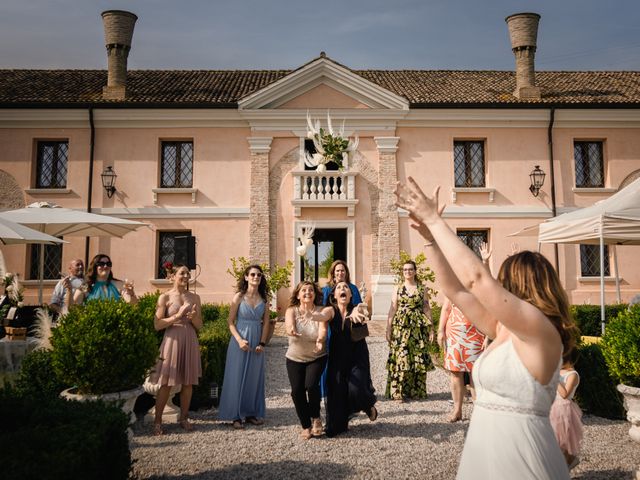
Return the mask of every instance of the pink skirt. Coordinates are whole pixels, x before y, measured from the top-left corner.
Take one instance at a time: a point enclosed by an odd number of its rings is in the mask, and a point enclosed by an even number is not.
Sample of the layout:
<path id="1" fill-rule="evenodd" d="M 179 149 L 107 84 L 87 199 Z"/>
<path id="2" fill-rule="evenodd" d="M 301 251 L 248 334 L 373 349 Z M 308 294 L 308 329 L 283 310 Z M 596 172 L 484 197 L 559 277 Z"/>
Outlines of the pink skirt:
<path id="1" fill-rule="evenodd" d="M 583 437 L 582 412 L 578 405 L 574 401 L 557 397 L 556 398 L 550 410 L 549 418 L 556 437 L 562 450 L 573 456 L 578 456 L 580 449 L 580 443 Z"/>

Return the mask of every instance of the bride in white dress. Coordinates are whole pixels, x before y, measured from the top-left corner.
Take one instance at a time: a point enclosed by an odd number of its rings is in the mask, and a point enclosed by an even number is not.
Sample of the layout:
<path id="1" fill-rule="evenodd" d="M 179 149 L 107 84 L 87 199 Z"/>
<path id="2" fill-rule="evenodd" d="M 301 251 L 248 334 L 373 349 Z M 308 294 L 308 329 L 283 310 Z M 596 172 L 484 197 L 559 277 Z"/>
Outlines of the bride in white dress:
<path id="1" fill-rule="evenodd" d="M 549 411 L 555 396 L 562 353 L 573 348 L 573 323 L 570 316 L 568 299 L 555 271 L 546 258 L 539 253 L 526 251 L 508 257 L 503 264 L 496 280 L 471 250 L 465 246 L 441 217 L 442 209 L 438 207 L 438 187 L 431 198 L 426 196 L 410 176 L 406 185 L 398 184 L 396 189 L 397 205 L 407 210 L 416 224 L 412 225 L 427 241 L 427 256 L 444 293 L 476 327 L 494 341 L 475 363 L 473 374 L 477 395 L 457 475 L 457 479 L 554 479 L 569 479 L 569 472 L 549 421 Z"/>

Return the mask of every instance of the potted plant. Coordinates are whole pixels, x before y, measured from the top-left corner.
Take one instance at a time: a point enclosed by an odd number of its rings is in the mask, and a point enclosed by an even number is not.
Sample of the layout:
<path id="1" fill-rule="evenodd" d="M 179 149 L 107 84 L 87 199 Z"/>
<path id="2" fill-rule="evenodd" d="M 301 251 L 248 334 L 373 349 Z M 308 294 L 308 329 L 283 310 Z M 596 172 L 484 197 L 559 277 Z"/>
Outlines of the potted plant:
<path id="1" fill-rule="evenodd" d="M 118 301 L 91 301 L 81 306 L 72 307 L 54 331 L 51 339 L 53 367 L 59 377 L 65 384 L 75 386 L 64 391 L 61 396 L 69 399 L 82 400 L 101 399 L 105 401 L 124 401 L 123 410 L 127 413 L 131 412 L 136 399 L 143 391 L 141 386 L 149 369 L 154 365 L 158 355 L 157 342 L 152 323 L 137 306 Z"/>
<path id="2" fill-rule="evenodd" d="M 633 424 L 628 433 L 635 441 L 640 442 L 640 305 L 635 305 L 623 311 L 615 318 L 608 323 L 601 342 L 602 352 L 612 377 L 620 383 L 617 388 L 624 396 L 624 404 L 627 411 L 627 419 Z"/>

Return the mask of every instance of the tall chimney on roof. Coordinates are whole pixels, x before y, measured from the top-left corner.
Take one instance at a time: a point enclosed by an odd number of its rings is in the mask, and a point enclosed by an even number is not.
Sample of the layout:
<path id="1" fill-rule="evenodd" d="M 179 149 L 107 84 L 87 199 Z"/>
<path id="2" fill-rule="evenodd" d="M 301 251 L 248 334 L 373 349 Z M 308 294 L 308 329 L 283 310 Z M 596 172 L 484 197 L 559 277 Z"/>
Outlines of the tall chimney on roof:
<path id="1" fill-rule="evenodd" d="M 540 88 L 535 86 L 535 71 L 534 62 L 537 43 L 537 32 L 540 15 L 533 13 L 519 13 L 507 17 L 505 20 L 508 25 L 512 49 L 516 59 L 516 89 L 513 94 L 518 98 L 523 99 L 541 99 L 541 94 Z"/>
<path id="2" fill-rule="evenodd" d="M 131 46 L 132 37 L 135 24 L 138 17 L 134 14 L 126 11 L 118 10 L 110 10 L 102 12 L 102 14 L 105 36 L 105 41 L 108 57 L 108 79 L 107 84 L 103 89 L 103 98 L 111 100 L 124 100 L 126 95 L 127 63 L 128 56 Z"/>

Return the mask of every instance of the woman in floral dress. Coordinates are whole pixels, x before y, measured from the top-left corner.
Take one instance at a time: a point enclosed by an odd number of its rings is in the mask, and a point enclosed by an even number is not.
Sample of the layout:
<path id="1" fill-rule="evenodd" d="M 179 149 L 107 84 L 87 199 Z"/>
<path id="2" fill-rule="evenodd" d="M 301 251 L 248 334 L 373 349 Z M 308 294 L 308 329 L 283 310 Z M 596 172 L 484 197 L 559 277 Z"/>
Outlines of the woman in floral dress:
<path id="1" fill-rule="evenodd" d="M 388 376 L 386 390 L 386 396 L 392 399 L 402 401 L 409 398 L 414 399 L 423 399 L 427 397 L 426 380 L 426 373 L 433 368 L 427 349 L 429 341 L 433 341 L 433 330 L 431 312 L 428 297 L 425 293 L 425 287 L 416 280 L 416 265 L 412 260 L 403 265 L 403 271 L 404 283 L 396 288 L 393 295 L 388 317 L 386 336 L 389 346 L 389 355 L 387 363 Z"/>

